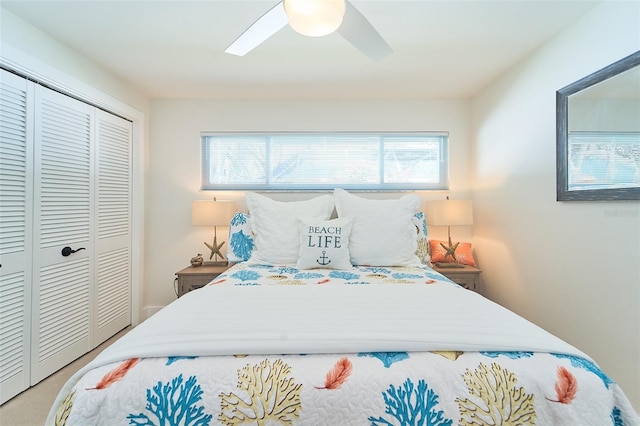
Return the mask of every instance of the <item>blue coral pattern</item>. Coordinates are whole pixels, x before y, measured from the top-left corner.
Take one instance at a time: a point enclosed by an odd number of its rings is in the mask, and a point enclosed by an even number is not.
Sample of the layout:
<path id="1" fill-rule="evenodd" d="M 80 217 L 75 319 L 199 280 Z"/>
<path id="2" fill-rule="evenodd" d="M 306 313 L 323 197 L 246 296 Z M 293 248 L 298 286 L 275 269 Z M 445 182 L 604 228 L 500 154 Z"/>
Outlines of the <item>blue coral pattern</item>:
<path id="1" fill-rule="evenodd" d="M 481 352 L 481 354 L 491 358 L 497 358 L 500 356 L 504 356 L 511 359 L 518 359 L 533 356 L 533 352 L 526 352 L 518 351 L 506 352 L 484 351 Z"/>
<path id="2" fill-rule="evenodd" d="M 229 245 L 234 255 L 241 260 L 248 260 L 254 247 L 254 242 L 252 238 L 241 231 L 231 234 Z"/>
<path id="3" fill-rule="evenodd" d="M 209 426 L 213 416 L 204 412 L 203 407 L 196 404 L 202 399 L 203 392 L 195 376 L 189 377 L 185 383 L 181 374 L 169 382 L 165 383 L 159 382 L 151 389 L 146 390 L 147 401 L 146 412 L 141 412 L 137 414 L 130 413 L 127 417 L 130 425 L 142 425 L 146 426 L 157 425 Z"/>
<path id="4" fill-rule="evenodd" d="M 251 233 L 251 228 L 249 222 L 250 216 L 242 212 L 238 212 L 231 218 L 229 233 L 229 250 L 227 254 L 229 262 L 240 262 L 249 260 L 252 252 L 255 246 L 254 240 Z"/>
<path id="5" fill-rule="evenodd" d="M 178 361 L 183 360 L 195 359 L 197 357 L 193 356 L 177 356 L 173 357 L 168 357 L 167 360 L 166 365 L 168 366 Z"/>
<path id="6" fill-rule="evenodd" d="M 385 414 L 391 417 L 369 417 L 372 426 L 385 425 L 393 425 L 397 424 L 404 425 L 427 426 L 452 426 L 453 420 L 445 417 L 444 412 L 435 408 L 439 403 L 439 397 L 433 390 L 429 388 L 425 380 L 420 379 L 416 387 L 411 379 L 407 378 L 403 384 L 396 388 L 392 383 L 386 392 L 382 394 L 386 407 Z"/>
<path id="7" fill-rule="evenodd" d="M 244 282 L 245 281 L 256 280 L 260 278 L 260 274 L 258 272 L 247 270 L 242 270 L 232 274 L 231 277 L 235 278 Z"/>
<path id="8" fill-rule="evenodd" d="M 383 364 L 385 368 L 389 368 L 393 363 L 402 361 L 409 358 L 409 354 L 406 352 L 367 352 L 365 353 L 358 353 L 358 357 L 371 357 L 379 359 Z"/>
<path id="9" fill-rule="evenodd" d="M 289 284 L 293 280 L 301 280 L 308 284 L 321 284 L 334 281 L 338 283 L 352 285 L 365 285 L 388 284 L 413 282 L 430 284 L 437 281 L 452 285 L 457 288 L 463 289 L 452 281 L 434 271 L 426 266 L 411 267 L 400 271 L 382 267 L 357 266 L 350 270 L 303 270 L 290 266 L 282 266 L 267 264 L 252 263 L 245 265 L 240 269 L 236 269 L 228 275 L 224 273 L 215 280 L 220 283 L 229 277 L 236 281 L 231 285 L 241 286 L 252 285 L 279 285 Z M 280 280 L 263 280 L 263 278 L 273 277 L 277 276 Z"/>

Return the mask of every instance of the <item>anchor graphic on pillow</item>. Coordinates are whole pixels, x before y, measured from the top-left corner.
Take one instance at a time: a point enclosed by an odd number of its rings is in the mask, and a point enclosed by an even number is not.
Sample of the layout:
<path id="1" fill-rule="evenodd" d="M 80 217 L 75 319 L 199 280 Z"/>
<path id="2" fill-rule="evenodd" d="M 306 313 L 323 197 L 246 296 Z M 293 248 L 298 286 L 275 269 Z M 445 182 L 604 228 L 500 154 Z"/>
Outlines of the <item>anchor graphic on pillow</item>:
<path id="1" fill-rule="evenodd" d="M 316 260 L 319 265 L 325 266 L 332 262 L 331 261 L 326 255 L 326 251 L 324 249 L 322 252 L 322 256 L 318 257 L 320 258 Z"/>

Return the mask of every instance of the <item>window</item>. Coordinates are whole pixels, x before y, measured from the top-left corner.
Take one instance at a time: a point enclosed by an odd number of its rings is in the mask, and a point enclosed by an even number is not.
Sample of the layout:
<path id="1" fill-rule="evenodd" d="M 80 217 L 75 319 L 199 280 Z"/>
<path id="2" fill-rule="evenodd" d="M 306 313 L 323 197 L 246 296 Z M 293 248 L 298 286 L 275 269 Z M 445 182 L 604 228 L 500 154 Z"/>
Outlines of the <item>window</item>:
<path id="1" fill-rule="evenodd" d="M 569 190 L 580 190 L 604 188 L 617 188 L 636 187 L 640 186 L 640 133 L 636 132 L 570 132 L 568 136 L 569 158 Z"/>
<path id="2" fill-rule="evenodd" d="M 270 134 L 217 134 L 205 133 L 201 135 L 202 149 L 202 189 L 221 190 L 330 190 L 336 187 L 354 190 L 419 190 L 448 188 L 448 133 L 387 133 L 383 134 L 361 133 L 292 133 Z"/>

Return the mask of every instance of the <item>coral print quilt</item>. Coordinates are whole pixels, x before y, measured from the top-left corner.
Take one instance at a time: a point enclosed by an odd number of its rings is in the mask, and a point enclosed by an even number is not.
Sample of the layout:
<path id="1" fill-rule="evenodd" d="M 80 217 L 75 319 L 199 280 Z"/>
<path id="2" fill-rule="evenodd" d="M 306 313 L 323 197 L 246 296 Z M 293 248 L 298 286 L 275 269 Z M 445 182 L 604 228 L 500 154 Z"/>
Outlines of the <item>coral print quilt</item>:
<path id="1" fill-rule="evenodd" d="M 588 356 L 520 317 L 470 291 L 462 289 L 429 268 L 375 268 L 359 267 L 347 270 L 299 270 L 292 267 L 240 264 L 235 266 L 202 289 L 187 294 L 128 333 L 77 374 L 64 386 L 49 416 L 48 425 L 500 425 L 639 425 L 639 419 L 622 391 Z"/>

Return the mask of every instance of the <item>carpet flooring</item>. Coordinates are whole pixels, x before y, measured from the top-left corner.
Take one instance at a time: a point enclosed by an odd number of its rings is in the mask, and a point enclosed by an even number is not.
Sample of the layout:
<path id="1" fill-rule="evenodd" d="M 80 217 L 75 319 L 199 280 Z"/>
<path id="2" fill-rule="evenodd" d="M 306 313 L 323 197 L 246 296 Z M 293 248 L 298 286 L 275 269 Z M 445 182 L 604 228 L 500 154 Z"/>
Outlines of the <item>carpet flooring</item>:
<path id="1" fill-rule="evenodd" d="M 93 359 L 103 350 L 132 328 L 126 328 L 100 345 L 92 351 L 63 368 L 34 386 L 26 390 L 0 406 L 0 425 L 5 426 L 40 426 L 44 425 L 49 411 L 59 391 L 67 380 L 77 371 Z"/>

